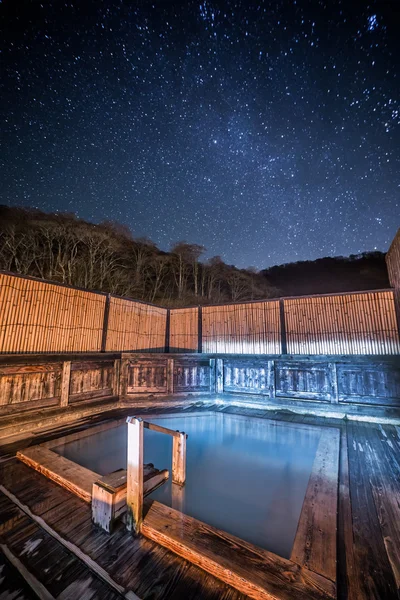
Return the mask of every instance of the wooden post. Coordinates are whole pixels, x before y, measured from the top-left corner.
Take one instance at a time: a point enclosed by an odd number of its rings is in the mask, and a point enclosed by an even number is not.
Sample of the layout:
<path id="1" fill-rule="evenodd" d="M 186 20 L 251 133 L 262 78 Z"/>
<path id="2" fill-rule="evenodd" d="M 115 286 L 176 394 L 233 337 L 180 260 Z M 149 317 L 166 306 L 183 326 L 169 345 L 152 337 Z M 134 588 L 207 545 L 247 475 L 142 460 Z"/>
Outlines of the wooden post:
<path id="1" fill-rule="evenodd" d="M 202 353 L 202 307 L 198 305 L 198 353 Z"/>
<path id="2" fill-rule="evenodd" d="M 216 393 L 223 393 L 224 389 L 223 380 L 223 359 L 216 359 Z"/>
<path id="3" fill-rule="evenodd" d="M 215 394 L 216 390 L 216 361 L 215 359 L 211 359 L 209 360 L 210 376 L 210 392 L 211 394 Z"/>
<path id="4" fill-rule="evenodd" d="M 143 421 L 141 418 L 127 417 L 128 431 L 127 468 L 127 517 L 126 524 L 128 530 L 138 534 L 140 533 L 143 516 Z"/>
<path id="5" fill-rule="evenodd" d="M 168 359 L 167 360 L 167 394 L 173 394 L 174 386 L 173 378 L 174 376 L 174 359 L 170 358 Z"/>
<path id="6" fill-rule="evenodd" d="M 107 335 L 109 316 L 111 295 L 107 293 L 104 311 L 103 326 L 102 338 L 101 345 L 101 352 L 105 352 L 106 350 L 106 345 Z"/>
<path id="7" fill-rule="evenodd" d="M 167 309 L 166 317 L 166 321 L 165 340 L 165 353 L 169 353 L 170 351 L 170 309 Z"/>
<path id="8" fill-rule="evenodd" d="M 114 519 L 114 503 L 112 497 L 112 493 L 101 485 L 100 482 L 94 482 L 92 488 L 92 521 L 103 529 L 109 533 L 111 533 Z"/>
<path id="9" fill-rule="evenodd" d="M 281 353 L 283 354 L 287 354 L 287 341 L 286 328 L 285 313 L 284 300 L 280 298 L 279 302 L 280 316 L 281 339 Z"/>
<path id="10" fill-rule="evenodd" d="M 122 358 L 119 370 L 119 401 L 126 400 L 127 393 L 128 373 L 129 363 L 129 359 Z"/>
<path id="11" fill-rule="evenodd" d="M 339 401 L 338 390 L 337 371 L 337 367 L 335 362 L 329 364 L 331 383 L 331 403 L 333 403 L 337 404 Z"/>
<path id="12" fill-rule="evenodd" d="M 183 432 L 179 432 L 179 436 L 173 436 L 172 463 L 172 483 L 183 485 L 185 484 L 186 476 L 186 434 Z"/>
<path id="13" fill-rule="evenodd" d="M 61 391 L 60 406 L 68 406 L 69 391 L 70 383 L 71 361 L 65 361 L 63 363 L 61 383 Z"/>
<path id="14" fill-rule="evenodd" d="M 180 512 L 184 512 L 184 501 L 185 489 L 183 486 L 173 483 L 171 486 L 171 490 L 172 508 Z"/>
<path id="15" fill-rule="evenodd" d="M 113 380 L 113 395 L 118 397 L 119 400 L 120 388 L 120 371 L 121 361 L 120 359 L 116 359 L 115 361 L 114 359 Z"/>

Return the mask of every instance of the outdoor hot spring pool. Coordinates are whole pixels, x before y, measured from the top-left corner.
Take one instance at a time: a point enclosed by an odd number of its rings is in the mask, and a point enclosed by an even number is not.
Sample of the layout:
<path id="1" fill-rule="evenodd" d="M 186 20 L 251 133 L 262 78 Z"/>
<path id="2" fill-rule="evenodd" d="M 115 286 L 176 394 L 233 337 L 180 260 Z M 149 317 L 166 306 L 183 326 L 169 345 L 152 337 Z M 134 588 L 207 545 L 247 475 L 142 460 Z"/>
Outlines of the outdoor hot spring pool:
<path id="1" fill-rule="evenodd" d="M 172 415 L 145 419 L 171 429 L 187 432 L 187 479 L 183 489 L 169 481 L 149 496 L 200 520 L 289 559 L 305 495 L 321 432 L 319 428 L 228 414 L 212 413 L 199 416 Z M 55 452 L 101 475 L 126 467 L 127 445 L 127 425 L 121 425 L 54 448 Z M 152 462 L 159 469 L 168 468 L 171 474 L 172 437 L 161 433 L 144 429 L 144 463 Z"/>

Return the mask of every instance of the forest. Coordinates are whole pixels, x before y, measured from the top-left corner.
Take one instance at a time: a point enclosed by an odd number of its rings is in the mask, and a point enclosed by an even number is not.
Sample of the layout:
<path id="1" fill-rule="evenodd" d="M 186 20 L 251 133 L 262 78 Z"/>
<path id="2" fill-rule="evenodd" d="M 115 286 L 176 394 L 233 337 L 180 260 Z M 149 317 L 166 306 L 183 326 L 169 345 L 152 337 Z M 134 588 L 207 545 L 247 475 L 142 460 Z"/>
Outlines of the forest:
<path id="1" fill-rule="evenodd" d="M 95 224 L 79 219 L 76 215 L 67 213 L 46 213 L 33 209 L 0 206 L 0 270 L 41 278 L 87 289 L 102 291 L 172 307 L 191 305 L 262 299 L 281 296 L 381 288 L 389 286 L 383 253 L 376 252 L 344 258 L 329 258 L 277 266 L 261 271 L 254 268 L 240 269 L 225 263 L 220 256 L 204 259 L 206 249 L 200 245 L 179 241 L 172 245 L 169 252 L 163 252 L 148 238 L 134 238 L 126 226 L 110 221 Z"/>

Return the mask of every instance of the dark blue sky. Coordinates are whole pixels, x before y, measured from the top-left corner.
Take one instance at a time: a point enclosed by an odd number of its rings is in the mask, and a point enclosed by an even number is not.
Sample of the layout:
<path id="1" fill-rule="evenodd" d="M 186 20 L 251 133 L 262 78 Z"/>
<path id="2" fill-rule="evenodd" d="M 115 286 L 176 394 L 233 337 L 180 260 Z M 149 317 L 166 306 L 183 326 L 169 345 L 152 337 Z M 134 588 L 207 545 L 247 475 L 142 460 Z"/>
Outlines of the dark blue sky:
<path id="1" fill-rule="evenodd" d="M 206 245 L 209 255 L 220 254 L 227 263 L 260 268 L 291 261 L 377 249 L 386 251 L 400 223 L 400 124 L 399 102 L 400 12 L 398 0 L 382 2 L 333 1 L 251 2 L 130 2 L 121 0 L 62 2 L 4 0 L 0 5 L 2 52 L 2 112 L 1 200 L 3 204 L 32 206 L 48 211 L 68 211 L 90 220 L 115 219 L 129 226 L 135 236 L 148 236 L 164 249 L 181 239 Z"/>

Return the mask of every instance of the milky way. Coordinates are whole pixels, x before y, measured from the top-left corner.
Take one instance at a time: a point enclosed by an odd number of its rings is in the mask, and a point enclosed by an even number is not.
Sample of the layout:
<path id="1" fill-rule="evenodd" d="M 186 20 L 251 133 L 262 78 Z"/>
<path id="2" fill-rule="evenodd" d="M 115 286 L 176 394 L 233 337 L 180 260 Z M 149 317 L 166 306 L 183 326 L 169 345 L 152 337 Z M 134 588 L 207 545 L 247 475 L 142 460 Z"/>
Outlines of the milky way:
<path id="1" fill-rule="evenodd" d="M 398 2 L 333 1 L 329 2 L 149 2 L 107 1 L 47 2 L 4 0 L 0 5 L 2 28 L 2 116 L 1 203 L 36 207 L 42 210 L 75 212 L 82 218 L 98 222 L 109 218 L 127 224 L 135 236 L 148 236 L 164 249 L 181 239 L 205 245 L 209 256 L 220 254 L 227 263 L 260 268 L 291 261 L 377 249 L 386 250 L 400 223 L 400 129 L 399 96 L 400 18 Z"/>

